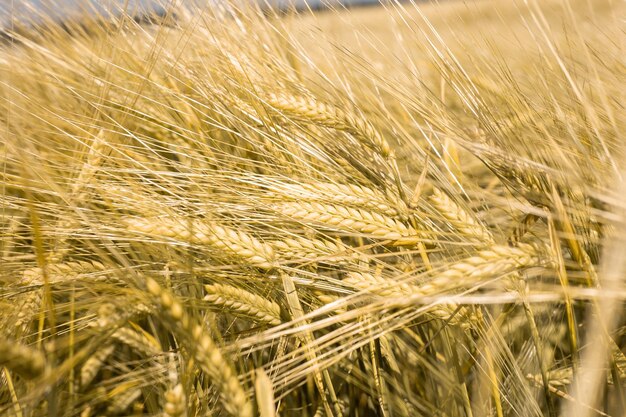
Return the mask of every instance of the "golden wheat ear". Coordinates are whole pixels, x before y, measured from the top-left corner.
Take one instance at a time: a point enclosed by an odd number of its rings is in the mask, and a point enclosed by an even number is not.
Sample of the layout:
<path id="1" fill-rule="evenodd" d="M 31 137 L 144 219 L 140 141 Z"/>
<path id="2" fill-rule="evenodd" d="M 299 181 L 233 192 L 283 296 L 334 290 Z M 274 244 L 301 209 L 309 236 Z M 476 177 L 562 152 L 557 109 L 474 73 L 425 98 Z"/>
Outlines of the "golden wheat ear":
<path id="1" fill-rule="evenodd" d="M 0 364 L 10 370 L 27 379 L 34 379 L 43 375 L 47 369 L 47 365 L 45 357 L 43 353 L 39 351 L 23 345 L 17 344 L 13 341 L 4 340 L 0 344 Z"/>
<path id="2" fill-rule="evenodd" d="M 212 380 L 219 388 L 221 392 L 221 398 L 224 409 L 232 416 L 253 417 L 253 409 L 246 393 L 240 383 L 236 373 L 213 340 L 200 324 L 194 322 L 193 318 L 188 315 L 183 306 L 172 293 L 164 289 L 153 279 L 147 277 L 146 282 L 147 290 L 161 307 L 161 311 L 168 325 L 180 338 L 189 342 L 188 347 L 198 365 Z"/>

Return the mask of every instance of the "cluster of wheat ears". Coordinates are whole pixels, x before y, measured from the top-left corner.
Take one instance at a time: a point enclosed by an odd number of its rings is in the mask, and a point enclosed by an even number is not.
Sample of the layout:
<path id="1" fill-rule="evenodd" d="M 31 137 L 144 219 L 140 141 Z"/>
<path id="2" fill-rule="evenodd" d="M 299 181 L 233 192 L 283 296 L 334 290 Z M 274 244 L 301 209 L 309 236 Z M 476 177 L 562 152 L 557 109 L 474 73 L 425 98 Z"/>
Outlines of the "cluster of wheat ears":
<path id="1" fill-rule="evenodd" d="M 113 20 L 17 23 L 6 34 L 0 56 L 0 416 L 243 416 L 622 416 L 626 411 L 626 255 L 624 164 L 625 93 L 624 2 L 607 0 L 487 1 L 414 4 L 387 3 L 377 8 L 277 14 L 257 6 L 214 4 L 210 9 L 179 9 L 148 26 L 122 12 Z"/>

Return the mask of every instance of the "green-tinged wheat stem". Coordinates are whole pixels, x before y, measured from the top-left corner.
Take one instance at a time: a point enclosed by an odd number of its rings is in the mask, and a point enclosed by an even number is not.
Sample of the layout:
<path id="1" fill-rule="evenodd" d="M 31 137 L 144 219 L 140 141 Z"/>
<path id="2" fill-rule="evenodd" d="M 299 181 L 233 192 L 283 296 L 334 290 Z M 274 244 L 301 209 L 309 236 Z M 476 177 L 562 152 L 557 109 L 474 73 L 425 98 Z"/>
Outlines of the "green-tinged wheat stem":
<path id="1" fill-rule="evenodd" d="M 169 328 L 181 339 L 186 341 L 185 346 L 192 354 L 199 367 L 209 376 L 214 384 L 219 387 L 222 403 L 225 409 L 230 415 L 244 417 L 253 417 L 253 408 L 241 384 L 233 367 L 224 356 L 219 348 L 203 327 L 187 314 L 183 306 L 170 291 L 164 290 L 154 279 L 146 278 L 146 285 L 149 292 L 157 301 L 162 308 L 161 311 Z"/>
<path id="2" fill-rule="evenodd" d="M 270 325 L 277 325 L 281 323 L 280 314 L 280 308 L 278 304 L 265 298 L 236 287 L 222 284 L 205 285 L 207 294 L 203 300 L 216 307 L 222 308 L 236 315 L 251 318 L 258 322 Z"/>

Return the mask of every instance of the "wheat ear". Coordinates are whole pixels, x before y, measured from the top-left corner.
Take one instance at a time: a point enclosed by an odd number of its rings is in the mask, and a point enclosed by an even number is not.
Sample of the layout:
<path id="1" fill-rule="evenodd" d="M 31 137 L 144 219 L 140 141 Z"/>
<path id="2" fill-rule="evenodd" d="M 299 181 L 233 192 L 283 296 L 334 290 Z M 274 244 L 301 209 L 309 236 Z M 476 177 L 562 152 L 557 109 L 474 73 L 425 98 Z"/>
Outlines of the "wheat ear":
<path id="1" fill-rule="evenodd" d="M 494 245 L 478 252 L 473 256 L 464 259 L 447 267 L 445 271 L 439 272 L 428 282 L 419 286 L 422 295 L 433 295 L 447 288 L 464 287 L 478 283 L 482 280 L 492 277 L 501 276 L 514 272 L 520 269 L 536 266 L 544 266 L 549 262 L 541 256 L 541 251 L 533 245 L 525 244 L 520 244 L 516 247 Z"/>
<path id="2" fill-rule="evenodd" d="M 274 249 L 269 245 L 265 244 L 246 232 L 221 225 L 214 222 L 192 221 L 186 222 L 169 217 L 159 218 L 144 218 L 134 217 L 123 220 L 129 230 L 153 236 L 172 238 L 196 244 L 208 245 L 216 249 L 225 251 L 261 269 L 270 269 L 276 267 Z"/>
<path id="3" fill-rule="evenodd" d="M 17 302 L 19 306 L 17 308 L 17 315 L 14 326 L 16 330 L 26 333 L 26 332 L 34 317 L 38 314 L 42 304 L 43 298 L 43 288 L 40 287 L 31 289 L 24 295 L 20 296 Z"/>
<path id="4" fill-rule="evenodd" d="M 457 287 L 465 287 L 474 285 L 487 278 L 505 275 L 515 272 L 520 269 L 536 266 L 545 266 L 548 262 L 541 255 L 540 251 L 534 246 L 526 244 L 520 244 L 516 247 L 494 245 L 487 249 L 480 251 L 475 255 L 464 259 L 447 267 L 444 271 L 438 272 L 428 281 L 419 285 L 393 281 L 367 273 L 350 272 L 344 280 L 345 283 L 359 290 L 365 290 L 384 297 L 429 296 L 435 295 L 445 290 Z"/>
<path id="5" fill-rule="evenodd" d="M 423 295 L 419 286 L 396 281 L 365 272 L 349 272 L 342 282 L 360 291 L 365 291 L 383 298 L 399 298 Z M 453 325 L 457 325 L 464 329 L 470 329 L 480 322 L 480 316 L 472 309 L 458 305 L 454 303 L 448 303 L 441 305 L 437 305 L 427 311 L 430 315 L 443 320 Z"/>
<path id="6" fill-rule="evenodd" d="M 58 282 L 71 279 L 75 279 L 83 275 L 101 273 L 107 270 L 104 264 L 97 261 L 77 261 L 73 262 L 58 263 L 46 265 L 46 272 L 50 281 L 53 282 Z M 43 272 L 42 268 L 31 268 L 24 271 L 22 275 L 22 282 L 27 283 L 31 285 L 36 284 L 43 284 Z"/>
<path id="7" fill-rule="evenodd" d="M 344 282 L 360 290 L 366 290 L 384 296 L 394 297 L 411 296 L 431 296 L 451 288 L 473 285 L 487 278 L 508 274 L 523 268 L 546 265 L 546 261 L 541 257 L 539 252 L 533 245 L 521 244 L 516 247 L 494 245 L 487 249 L 477 252 L 477 254 L 447 266 L 444 271 L 433 273 L 433 278 L 420 285 L 393 281 L 367 273 L 349 272 Z"/>
<path id="8" fill-rule="evenodd" d="M 91 356 L 86 360 L 81 369 L 80 378 L 81 386 L 83 389 L 90 385 L 95 378 L 105 362 L 114 351 L 115 349 L 114 344 L 108 344 L 102 347 L 101 347 Z"/>
<path id="9" fill-rule="evenodd" d="M 206 285 L 205 289 L 208 294 L 203 299 L 216 307 L 224 308 L 234 314 L 246 317 L 250 317 L 262 323 L 270 325 L 277 325 L 281 323 L 280 316 L 280 308 L 278 304 L 262 297 L 239 288 L 227 285 L 220 284 Z"/>
<path id="10" fill-rule="evenodd" d="M 178 383 L 172 388 L 166 391 L 164 395 L 165 400 L 165 404 L 163 408 L 163 417 L 184 417 L 186 414 L 186 397 L 183 388 L 182 384 Z"/>
<path id="11" fill-rule="evenodd" d="M 106 415 L 118 415 L 124 413 L 142 394 L 141 389 L 135 387 L 135 382 L 122 384 L 117 386 L 108 394 L 111 398 L 111 401 L 106 410 Z"/>
<path id="12" fill-rule="evenodd" d="M 20 297 L 18 302 L 20 306 L 17 310 L 17 317 L 14 326 L 24 332 L 38 312 L 43 298 L 43 287 L 44 281 L 42 268 L 35 267 L 27 269 L 23 271 L 19 285 L 32 287 L 26 294 Z M 46 265 L 46 271 L 50 282 L 62 282 L 66 280 L 76 279 L 90 274 L 99 273 L 106 271 L 105 267 L 102 263 L 94 261 L 80 261 L 76 262 L 71 262 Z"/>
<path id="13" fill-rule="evenodd" d="M 101 130 L 94 138 L 87 154 L 86 159 L 79 172 L 72 186 L 72 195 L 75 203 L 82 202 L 85 197 L 84 191 L 91 180 L 96 174 L 104 160 L 103 155 L 106 150 L 107 144 L 104 138 L 104 131 Z"/>
<path id="14" fill-rule="evenodd" d="M 319 225 L 347 232 L 365 234 L 372 238 L 391 240 L 396 245 L 413 245 L 421 242 L 418 233 L 411 227 L 406 225 L 400 221 L 381 214 L 360 209 L 338 205 L 307 202 L 292 202 L 273 206 L 275 210 L 287 216 L 307 223 Z"/>
<path id="15" fill-rule="evenodd" d="M 381 297 L 397 297 L 410 296 L 415 294 L 419 294 L 419 288 L 415 285 L 395 281 L 373 274 L 365 272 L 349 272 L 341 282 L 361 291 L 367 291 Z"/>
<path id="16" fill-rule="evenodd" d="M 81 206 L 88 196 L 88 186 L 100 168 L 104 160 L 103 154 L 106 150 L 106 142 L 103 138 L 104 132 L 102 129 L 94 138 L 86 157 L 86 161 L 83 164 L 76 178 L 72 184 L 70 200 L 74 206 Z M 67 246 L 67 236 L 61 236 L 56 243 L 54 251 L 51 256 L 52 260 L 59 261 L 71 250 Z M 61 230 L 71 228 L 76 222 L 71 216 L 68 221 L 67 218 L 58 222 L 56 228 Z"/>
<path id="17" fill-rule="evenodd" d="M 433 188 L 433 193 L 429 198 L 434 207 L 452 226 L 452 227 L 471 240 L 479 244 L 487 246 L 494 243 L 494 239 L 490 231 L 470 214 L 453 201 L 447 194 L 437 188 Z"/>
<path id="18" fill-rule="evenodd" d="M 150 294 L 157 299 L 162 308 L 162 312 L 170 329 L 181 338 L 189 341 L 186 345 L 191 352 L 198 365 L 212 380 L 220 388 L 221 400 L 225 410 L 233 416 L 246 417 L 253 417 L 253 408 L 244 390 L 239 381 L 236 373 L 213 340 L 199 324 L 195 323 L 172 293 L 163 289 L 154 279 L 146 278 L 146 285 Z"/>
<path id="19" fill-rule="evenodd" d="M 302 262 L 313 261 L 321 261 L 332 262 L 333 264 L 342 265 L 352 261 L 360 259 L 361 255 L 354 248 L 326 239 L 310 239 L 299 237 L 293 238 L 286 238 L 282 240 L 272 241 L 271 243 L 280 259 L 291 260 Z"/>
<path id="20" fill-rule="evenodd" d="M 5 366 L 10 370 L 15 372 L 24 378 L 29 379 L 33 379 L 42 376 L 46 369 L 46 361 L 44 356 L 41 352 L 26 346 L 18 344 L 14 341 L 5 340 L 0 342 L 0 366 Z"/>
<path id="21" fill-rule="evenodd" d="M 273 107 L 289 116 L 295 117 L 302 120 L 312 122 L 327 127 L 345 131 L 365 140 L 365 144 L 377 151 L 384 157 L 390 159 L 394 158 L 393 150 L 389 144 L 376 129 L 373 125 L 361 117 L 355 115 L 344 111 L 335 106 L 312 99 L 284 94 L 279 95 L 275 94 L 269 94 L 266 101 Z"/>
<path id="22" fill-rule="evenodd" d="M 153 338 L 149 337 L 145 334 L 139 332 L 127 327 L 122 327 L 114 332 L 111 337 L 119 342 L 148 357 L 154 358 L 161 354 L 162 351 L 157 341 Z"/>
<path id="23" fill-rule="evenodd" d="M 355 184 L 341 184 L 322 182 L 316 183 L 288 184 L 281 193 L 283 196 L 294 199 L 318 202 L 327 202 L 335 204 L 358 207 L 377 212 L 392 217 L 408 213 L 408 206 L 400 199 L 367 187 Z"/>

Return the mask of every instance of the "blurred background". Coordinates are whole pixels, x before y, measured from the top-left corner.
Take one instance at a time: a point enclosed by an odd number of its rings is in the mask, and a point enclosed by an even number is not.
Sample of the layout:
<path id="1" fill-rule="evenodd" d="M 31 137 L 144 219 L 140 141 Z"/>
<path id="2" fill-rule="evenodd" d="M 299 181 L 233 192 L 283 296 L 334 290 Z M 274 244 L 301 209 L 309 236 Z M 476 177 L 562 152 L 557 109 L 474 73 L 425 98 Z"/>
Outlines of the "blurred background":
<path id="1" fill-rule="evenodd" d="M 118 15 L 123 11 L 139 19 L 147 18 L 156 15 L 162 15 L 167 11 L 182 5 L 203 7 L 220 2 L 222 0 L 0 0 L 0 29 L 5 30 L 10 29 L 12 24 L 37 25 L 47 18 L 57 21 L 63 21 L 69 18 L 79 19 L 83 15 L 97 15 L 107 17 Z M 259 0 L 260 7 L 284 10 L 291 6 L 298 10 L 303 10 L 308 8 L 315 9 L 337 6 L 349 7 L 359 5 L 373 5 L 378 4 L 379 0 Z M 240 0 L 243 2 L 252 0 Z"/>

